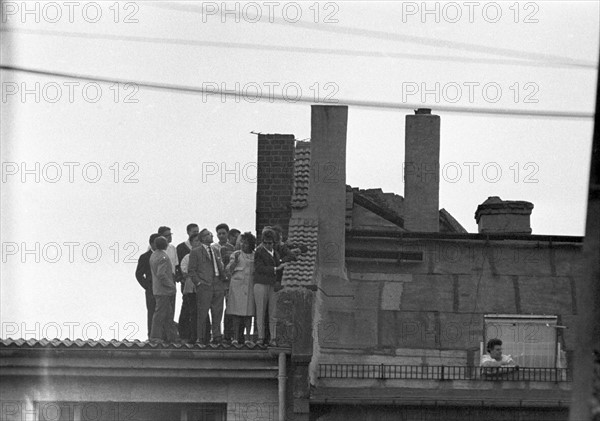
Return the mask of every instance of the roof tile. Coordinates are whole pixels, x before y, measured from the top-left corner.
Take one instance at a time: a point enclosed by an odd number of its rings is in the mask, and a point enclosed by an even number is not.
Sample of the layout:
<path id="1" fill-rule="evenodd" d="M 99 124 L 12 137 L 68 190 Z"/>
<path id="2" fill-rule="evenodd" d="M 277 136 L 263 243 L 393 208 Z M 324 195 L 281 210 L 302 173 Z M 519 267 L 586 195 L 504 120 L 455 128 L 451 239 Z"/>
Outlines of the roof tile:
<path id="1" fill-rule="evenodd" d="M 306 207 L 308 204 L 308 194 L 310 175 L 310 142 L 297 141 L 295 152 L 293 193 L 291 202 L 292 208 L 298 209 Z"/>
<path id="2" fill-rule="evenodd" d="M 291 217 L 289 228 L 288 242 L 292 244 L 307 245 L 308 251 L 298 256 L 297 260 L 290 262 L 284 271 L 282 282 L 282 286 L 306 286 L 314 283 L 313 278 L 316 265 L 318 232 L 318 220 L 309 218 L 299 218 Z"/>
<path id="3" fill-rule="evenodd" d="M 151 343 L 147 341 L 140 341 L 136 339 L 132 341 L 126 340 L 120 341 L 115 339 L 107 340 L 103 339 L 95 340 L 85 340 L 81 339 L 71 340 L 67 338 L 62 340 L 57 338 L 50 340 L 45 338 L 39 339 L 30 339 L 26 340 L 22 338 L 16 339 L 9 338 L 3 339 L 0 338 L 0 348 L 24 348 L 28 349 L 51 348 L 88 349 L 104 349 L 108 348 L 121 349 L 137 348 L 138 349 L 166 349 L 213 350 L 217 349 L 222 350 L 266 349 L 265 346 L 253 344 L 225 345 L 221 344 L 217 345 L 207 345 L 205 349 L 196 344 L 180 343 Z"/>

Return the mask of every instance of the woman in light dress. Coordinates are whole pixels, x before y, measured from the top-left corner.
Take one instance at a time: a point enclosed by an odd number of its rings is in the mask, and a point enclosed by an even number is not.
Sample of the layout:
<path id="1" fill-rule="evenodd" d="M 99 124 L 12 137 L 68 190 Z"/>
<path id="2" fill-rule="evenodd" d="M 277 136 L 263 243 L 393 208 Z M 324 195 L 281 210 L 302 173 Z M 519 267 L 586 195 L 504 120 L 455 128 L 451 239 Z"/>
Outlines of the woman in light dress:
<path id="1" fill-rule="evenodd" d="M 252 319 L 255 313 L 255 306 L 253 290 L 254 288 L 253 278 L 254 268 L 254 251 L 256 244 L 256 237 L 249 232 L 247 232 L 239 236 L 241 246 L 241 250 L 237 250 L 231 255 L 229 264 L 226 269 L 230 276 L 230 282 L 227 308 L 225 313 L 233 316 L 233 345 L 238 345 L 242 338 L 240 338 L 240 326 L 243 325 L 245 329 L 245 344 L 252 344 L 250 339 Z"/>

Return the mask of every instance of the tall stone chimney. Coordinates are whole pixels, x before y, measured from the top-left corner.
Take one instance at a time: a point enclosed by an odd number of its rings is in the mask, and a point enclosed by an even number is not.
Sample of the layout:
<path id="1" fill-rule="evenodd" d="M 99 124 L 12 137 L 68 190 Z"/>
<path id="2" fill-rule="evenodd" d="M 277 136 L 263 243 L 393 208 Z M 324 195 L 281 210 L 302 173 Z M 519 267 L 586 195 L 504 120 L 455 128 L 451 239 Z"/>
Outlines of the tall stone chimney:
<path id="1" fill-rule="evenodd" d="M 291 202 L 293 186 L 294 154 L 295 138 L 292 134 L 258 134 L 257 170 L 257 192 L 256 215 L 256 229 L 259 236 L 263 228 L 268 225 L 280 225 L 287 234 L 291 211 Z"/>
<path id="2" fill-rule="evenodd" d="M 440 116 L 432 115 L 430 109 L 423 108 L 415 110 L 415 115 L 407 115 L 405 123 L 405 153 L 404 176 L 405 187 L 404 196 L 404 228 L 413 232 L 439 232 L 439 170 L 440 148 Z"/>
<path id="3" fill-rule="evenodd" d="M 312 105 L 311 110 L 311 157 L 310 170 L 311 174 L 309 192 L 309 208 L 316 209 L 318 217 L 319 236 L 317 257 L 318 265 L 323 274 L 329 273 L 335 277 L 344 271 L 345 259 L 345 221 L 346 211 L 345 207 L 346 195 L 346 141 L 348 110 L 348 106 L 334 106 Z"/>

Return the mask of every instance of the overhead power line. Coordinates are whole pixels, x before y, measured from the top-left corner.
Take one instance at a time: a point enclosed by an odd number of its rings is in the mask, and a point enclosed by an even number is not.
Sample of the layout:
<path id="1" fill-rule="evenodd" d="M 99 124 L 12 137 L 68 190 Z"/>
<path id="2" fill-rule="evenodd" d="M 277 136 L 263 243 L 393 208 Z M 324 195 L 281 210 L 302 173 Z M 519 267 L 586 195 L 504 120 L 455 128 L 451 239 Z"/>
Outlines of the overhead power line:
<path id="1" fill-rule="evenodd" d="M 402 34 L 388 32 L 376 30 L 356 28 L 338 25 L 327 25 L 301 21 L 291 23 L 283 19 L 270 16 L 269 24 L 284 25 L 289 28 L 301 28 L 310 30 L 357 36 L 388 41 L 395 41 L 459 50 L 527 60 L 595 69 L 598 65 L 593 62 L 576 60 L 569 58 L 550 54 L 520 51 L 512 49 L 469 43 Z M 189 12 L 204 15 L 202 8 L 195 5 L 159 2 L 153 2 L 146 5 L 167 10 Z M 265 23 L 265 19 L 261 18 L 257 22 Z"/>
<path id="2" fill-rule="evenodd" d="M 339 99 L 335 102 L 315 102 L 313 98 L 301 97 L 293 100 L 281 94 L 272 93 L 268 98 L 269 101 L 292 103 L 300 102 L 314 104 L 319 103 L 325 105 L 346 105 L 358 107 L 394 110 L 406 109 L 429 108 L 444 112 L 457 113 L 514 116 L 525 117 L 589 119 L 594 117 L 594 113 L 578 112 L 550 111 L 520 110 L 501 108 L 479 108 L 471 107 L 418 104 L 399 103 L 389 102 Z M 38 70 L 18 66 L 0 65 L 1 70 L 29 73 L 42 76 L 81 80 L 113 84 L 117 83 L 124 84 L 134 84 L 139 87 L 162 91 L 169 91 L 179 93 L 243 97 L 256 100 L 256 96 L 245 94 L 241 91 L 218 89 L 206 89 L 198 87 L 174 84 L 145 82 L 61 72 Z"/>
<path id="3" fill-rule="evenodd" d="M 0 32 L 36 35 L 41 35 L 100 40 L 111 40 L 123 42 L 134 42 L 201 47 L 207 47 L 254 50 L 262 51 L 283 52 L 307 54 L 317 54 L 356 57 L 368 57 L 390 59 L 402 59 L 428 61 L 457 62 L 466 63 L 522 66 L 533 67 L 548 67 L 588 69 L 587 67 L 576 66 L 570 63 L 544 63 L 536 61 L 527 61 L 515 59 L 490 58 L 480 57 L 481 58 L 452 56 L 386 52 L 342 49 L 290 46 L 212 41 L 202 41 L 183 39 L 139 36 L 108 34 L 89 33 L 36 29 L 6 28 L 0 28 Z"/>

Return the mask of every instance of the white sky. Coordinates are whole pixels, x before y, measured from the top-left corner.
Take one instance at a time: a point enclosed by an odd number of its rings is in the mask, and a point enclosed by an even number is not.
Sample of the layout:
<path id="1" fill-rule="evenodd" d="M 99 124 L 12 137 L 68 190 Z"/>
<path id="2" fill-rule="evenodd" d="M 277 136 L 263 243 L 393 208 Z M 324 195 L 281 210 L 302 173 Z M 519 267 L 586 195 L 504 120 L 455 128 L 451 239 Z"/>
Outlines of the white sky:
<path id="1" fill-rule="evenodd" d="M 71 102 L 67 83 L 78 80 L 2 70 L 1 150 L 3 167 L 1 232 L 3 252 L 0 312 L 2 323 L 1 337 L 97 337 L 94 327 L 82 330 L 85 323 L 98 323 L 103 338 L 146 338 L 144 293 L 133 276 L 138 256 L 146 249 L 148 235 L 164 224 L 173 228 L 175 245 L 186 239 L 185 227 L 190 221 L 212 230 L 222 221 L 243 231 L 254 230 L 256 138 L 251 132 L 294 134 L 298 140 L 310 137 L 310 104 L 305 102 L 268 102 L 269 83 L 280 94 L 282 86 L 299 87 L 306 98 L 314 97 L 317 85 L 321 102 L 328 93 L 338 100 L 408 104 L 408 108 L 395 110 L 349 106 L 347 184 L 403 194 L 404 118 L 413 104 L 429 107 L 442 118 L 440 203 L 470 232 L 476 232 L 474 209 L 489 196 L 534 202 L 531 224 L 534 234 L 583 235 L 593 118 L 521 117 L 436 111 L 454 106 L 594 114 L 598 60 L 599 2 L 579 2 L 477 2 L 471 19 L 467 3 L 438 3 L 439 23 L 434 14 L 422 15 L 421 2 L 382 2 L 276 3 L 271 24 L 268 3 L 254 3 L 263 13 L 262 22 L 250 23 L 257 8 L 238 3 L 239 15 L 201 14 L 203 5 L 209 14 L 219 3 L 97 2 L 103 15 L 93 24 L 95 3 L 79 2 L 69 23 L 69 7 L 63 2 L 48 3 L 29 2 L 32 11 L 37 3 L 39 14 L 22 15 L 22 2 L 3 2 L 2 65 L 120 80 L 201 87 L 225 84 L 225 89 L 261 85 L 264 100 L 255 103 L 243 98 L 195 95 L 141 88 L 132 96 L 138 103 L 125 103 L 124 96 L 132 92 L 121 85 L 116 103 L 114 86 L 102 82 L 99 101 L 85 101 L 81 88 L 89 81 L 80 80 Z M 410 87 L 433 89 L 439 83 L 440 97 L 406 93 Z M 85 180 L 81 171 L 87 163 L 93 179 L 96 166 L 103 170 L 96 184 Z M 32 173 L 21 181 L 20 163 L 33 170 L 39 162 L 39 184 Z M 32 89 L 40 83 L 39 102 L 32 93 L 22 98 L 22 88 Z M 113 37 L 146 37 L 145 42 L 119 41 Z M 223 166 L 233 173 L 207 174 L 207 170 Z M 527 56 L 536 61 L 524 66 L 513 63 Z M 94 242 L 102 252 L 100 260 L 93 262 Z M 61 99 L 52 104 L 57 84 L 63 90 Z M 129 321 L 140 326 L 138 334 L 124 327 Z M 75 163 L 72 183 L 65 162 Z M 40 253 L 22 255 L 23 248 L 34 250 L 37 242 Z M 296 9 L 302 10 L 302 21 L 292 23 Z M 160 43 L 160 39 L 185 40 L 189 43 Z M 67 243 L 77 243 L 71 260 Z M 459 7 L 463 18 L 451 24 Z M 331 54 L 317 54 L 314 49 L 329 49 Z M 279 50 L 247 46 L 282 46 Z M 138 23 L 123 23 L 127 14 Z M 53 243 L 58 243 L 62 254 L 58 258 Z M 463 97 L 453 103 L 459 86 Z M 63 168 L 59 178 L 52 162 Z M 497 86 L 503 91 L 493 104 Z M 63 16 L 51 24 L 58 9 Z M 128 173 L 136 183 L 123 182 Z M 481 86 L 491 86 L 484 98 Z M 494 24 L 496 9 L 503 14 Z M 304 48 L 314 52 L 283 51 Z M 468 164 L 475 169 L 470 181 Z M 577 65 L 556 65 L 556 60 Z M 475 88 L 469 100 L 469 83 Z M 81 247 L 92 244 L 85 255 Z M 435 59 L 448 55 L 455 60 Z M 92 87 L 87 98 L 96 96 Z"/>

